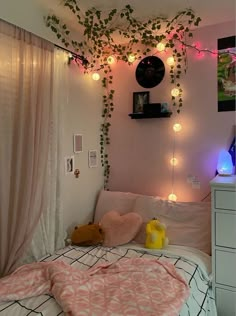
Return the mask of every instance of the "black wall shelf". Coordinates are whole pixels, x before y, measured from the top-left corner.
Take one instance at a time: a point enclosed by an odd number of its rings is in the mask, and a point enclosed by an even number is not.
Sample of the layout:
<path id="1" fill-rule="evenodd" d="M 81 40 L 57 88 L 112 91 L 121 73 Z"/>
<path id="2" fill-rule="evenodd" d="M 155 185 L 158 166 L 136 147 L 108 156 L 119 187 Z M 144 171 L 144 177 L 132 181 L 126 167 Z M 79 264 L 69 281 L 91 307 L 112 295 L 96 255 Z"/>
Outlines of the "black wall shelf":
<path id="1" fill-rule="evenodd" d="M 167 112 L 165 113 L 158 113 L 154 114 L 148 113 L 132 113 L 128 115 L 132 118 L 130 119 L 139 119 L 156 118 L 167 118 L 171 116 L 172 114 L 172 112 Z"/>

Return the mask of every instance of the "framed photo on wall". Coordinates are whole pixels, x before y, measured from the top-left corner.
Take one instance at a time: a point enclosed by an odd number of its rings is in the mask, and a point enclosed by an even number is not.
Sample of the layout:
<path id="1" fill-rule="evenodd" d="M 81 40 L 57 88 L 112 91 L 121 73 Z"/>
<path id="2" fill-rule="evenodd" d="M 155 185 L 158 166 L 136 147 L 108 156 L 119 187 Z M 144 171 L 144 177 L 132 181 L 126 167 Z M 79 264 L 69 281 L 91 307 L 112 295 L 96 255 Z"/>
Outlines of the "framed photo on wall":
<path id="1" fill-rule="evenodd" d="M 98 160 L 97 154 L 97 150 L 89 150 L 88 155 L 88 162 L 89 168 L 92 168 L 97 167 L 97 158 Z"/>
<path id="2" fill-rule="evenodd" d="M 236 109 L 235 103 L 236 99 L 236 72 L 235 74 L 236 68 L 236 49 L 235 44 L 236 36 L 229 37 L 218 39 L 218 65 L 217 72 L 218 94 L 218 112 L 227 111 L 235 111 Z"/>
<path id="3" fill-rule="evenodd" d="M 82 152 L 83 148 L 83 138 L 81 134 L 74 134 L 73 137 L 73 145 L 74 153 L 78 153 Z"/>
<path id="4" fill-rule="evenodd" d="M 74 172 L 74 156 L 67 156 L 69 157 L 65 157 L 65 174 L 73 174 Z"/>
<path id="5" fill-rule="evenodd" d="M 143 105 L 145 104 L 149 104 L 149 91 L 144 91 L 140 92 L 133 92 L 133 113 L 143 113 Z"/>

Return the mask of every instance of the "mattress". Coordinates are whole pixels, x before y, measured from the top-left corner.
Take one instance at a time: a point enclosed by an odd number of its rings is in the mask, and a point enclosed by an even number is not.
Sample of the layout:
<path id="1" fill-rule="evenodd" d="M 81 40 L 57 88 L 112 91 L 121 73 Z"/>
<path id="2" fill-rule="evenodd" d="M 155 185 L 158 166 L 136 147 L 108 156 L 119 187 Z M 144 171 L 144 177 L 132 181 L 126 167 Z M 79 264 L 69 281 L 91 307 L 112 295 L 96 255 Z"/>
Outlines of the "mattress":
<path id="1" fill-rule="evenodd" d="M 123 246 L 109 248 L 100 246 L 94 247 L 85 247 L 69 246 L 57 251 L 52 255 L 45 256 L 40 261 L 44 262 L 61 260 L 81 270 L 86 270 L 99 264 L 110 262 L 115 262 L 123 258 L 154 258 L 163 261 L 167 261 L 173 264 L 182 277 L 188 282 L 190 289 L 190 295 L 186 302 L 183 306 L 179 316 L 217 316 L 216 309 L 211 287 L 211 260 L 209 256 L 202 252 L 193 248 L 178 246 L 169 246 L 164 250 L 151 250 L 144 248 L 140 245 L 136 244 L 128 244 Z M 63 311 L 52 296 L 48 295 L 41 295 L 39 296 L 0 304 L 0 316 L 19 316 L 34 315 L 49 316 L 64 315 Z"/>

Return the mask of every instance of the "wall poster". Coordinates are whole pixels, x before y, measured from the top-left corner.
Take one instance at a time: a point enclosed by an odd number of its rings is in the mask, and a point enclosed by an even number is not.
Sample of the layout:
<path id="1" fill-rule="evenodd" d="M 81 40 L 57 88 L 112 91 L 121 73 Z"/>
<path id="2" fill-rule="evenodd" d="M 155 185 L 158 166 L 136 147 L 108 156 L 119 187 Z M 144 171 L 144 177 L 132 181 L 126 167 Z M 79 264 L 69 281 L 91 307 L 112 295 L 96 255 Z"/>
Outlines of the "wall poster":
<path id="1" fill-rule="evenodd" d="M 236 36 L 229 37 L 218 39 L 218 67 L 217 71 L 218 81 L 218 112 L 227 111 L 236 111 L 235 103 L 236 97 L 235 99 L 236 91 L 236 47 L 235 42 Z"/>

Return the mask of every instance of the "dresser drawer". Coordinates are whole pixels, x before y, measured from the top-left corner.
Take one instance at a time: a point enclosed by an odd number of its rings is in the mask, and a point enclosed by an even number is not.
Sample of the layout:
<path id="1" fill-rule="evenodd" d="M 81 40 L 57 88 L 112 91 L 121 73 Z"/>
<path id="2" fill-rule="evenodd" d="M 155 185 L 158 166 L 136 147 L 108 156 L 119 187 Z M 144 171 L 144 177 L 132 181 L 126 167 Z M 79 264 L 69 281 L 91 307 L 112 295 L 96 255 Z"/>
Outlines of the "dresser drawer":
<path id="1" fill-rule="evenodd" d="M 236 316 L 236 292 L 231 291 L 216 287 L 216 301 L 218 316 Z"/>
<path id="2" fill-rule="evenodd" d="M 220 213 L 216 212 L 215 215 L 215 244 L 218 246 L 223 246 L 236 249 L 236 212 L 231 214 Z"/>
<path id="3" fill-rule="evenodd" d="M 236 253 L 229 252 L 216 250 L 215 253 L 215 279 L 216 283 L 230 286 L 235 287 L 236 287 L 236 275 L 235 271 L 236 263 Z"/>
<path id="4" fill-rule="evenodd" d="M 215 209 L 218 209 L 231 210 L 236 212 L 236 191 L 232 190 L 220 190 L 216 189 L 215 192 Z"/>

